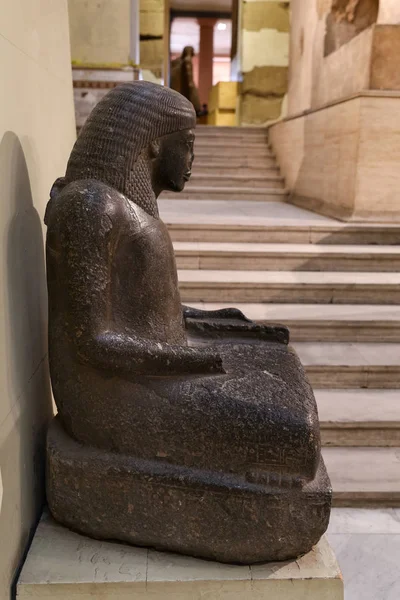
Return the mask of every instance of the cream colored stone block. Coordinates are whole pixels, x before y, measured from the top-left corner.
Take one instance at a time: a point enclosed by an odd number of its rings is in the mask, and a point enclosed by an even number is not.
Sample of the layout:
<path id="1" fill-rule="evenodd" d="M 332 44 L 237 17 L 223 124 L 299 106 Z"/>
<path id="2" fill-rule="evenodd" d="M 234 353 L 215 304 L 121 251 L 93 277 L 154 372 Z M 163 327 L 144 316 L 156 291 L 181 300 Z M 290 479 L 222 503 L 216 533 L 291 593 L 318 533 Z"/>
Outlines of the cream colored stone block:
<path id="1" fill-rule="evenodd" d="M 153 70 L 154 67 L 161 69 L 163 65 L 164 47 L 164 40 L 162 39 L 148 40 L 144 40 L 140 42 L 140 60 L 142 68 Z"/>
<path id="2" fill-rule="evenodd" d="M 249 31 L 257 31 L 261 29 L 274 29 L 281 32 L 288 32 L 290 28 L 289 17 L 289 8 L 279 1 L 273 2 L 269 0 L 254 2 L 253 3 L 244 2 L 242 9 L 242 28 Z"/>
<path id="3" fill-rule="evenodd" d="M 158 36 L 162 37 L 164 33 L 164 22 L 165 18 L 164 14 L 164 10 L 152 11 L 144 11 L 140 10 L 140 34 L 144 36 L 150 36 L 158 37 Z"/>
<path id="4" fill-rule="evenodd" d="M 165 8 L 165 0 L 141 0 L 140 5 L 140 11 L 155 12 L 164 12 Z"/>
<path id="5" fill-rule="evenodd" d="M 68 0 L 72 59 L 83 63 L 106 64 L 114 63 L 125 64 L 129 61 L 130 47 L 130 0 L 88 0 L 84 2 L 80 0 Z"/>
<path id="6" fill-rule="evenodd" d="M 313 551 L 295 561 L 252 566 L 239 566 L 223 564 L 123 545 L 92 540 L 74 533 L 57 524 L 49 516 L 44 516 L 38 528 L 18 582 L 17 599 L 34 598 L 58 600 L 71 599 L 87 600 L 98 596 L 106 600 L 221 600 L 263 600 L 268 597 L 279 600 L 343 600 L 343 583 L 335 557 L 326 540 L 322 539 Z"/>
<path id="7" fill-rule="evenodd" d="M 282 104 L 283 98 L 266 97 L 266 98 L 251 94 L 246 94 L 241 98 L 240 115 L 240 119 L 241 125 L 252 124 L 260 125 L 272 120 L 278 119 L 281 113 Z"/>
<path id="8" fill-rule="evenodd" d="M 210 112 L 219 109 L 231 110 L 235 111 L 236 109 L 239 90 L 239 82 L 220 82 L 214 86 L 213 86 L 210 92 L 208 106 Z"/>
<path id="9" fill-rule="evenodd" d="M 277 31 L 273 29 L 262 29 L 258 31 L 251 31 L 243 30 L 242 37 L 242 71 L 247 72 L 257 67 L 268 65 L 271 66 L 287 66 L 289 59 L 289 33 Z"/>
<path id="10" fill-rule="evenodd" d="M 255 67 L 252 71 L 244 73 L 241 88 L 243 94 L 249 93 L 256 93 L 261 96 L 276 95 L 282 96 L 287 92 L 288 80 L 288 67 L 265 66 L 263 67 Z"/>

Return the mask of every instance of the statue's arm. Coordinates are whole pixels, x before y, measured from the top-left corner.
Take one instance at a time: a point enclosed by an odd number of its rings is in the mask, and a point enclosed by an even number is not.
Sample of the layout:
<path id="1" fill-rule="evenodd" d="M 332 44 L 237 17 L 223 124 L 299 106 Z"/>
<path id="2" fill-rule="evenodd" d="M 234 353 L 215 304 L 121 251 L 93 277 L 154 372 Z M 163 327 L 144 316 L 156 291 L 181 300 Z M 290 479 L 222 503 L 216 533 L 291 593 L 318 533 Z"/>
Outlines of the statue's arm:
<path id="1" fill-rule="evenodd" d="M 111 280 L 110 273 L 120 237 L 126 227 L 136 227 L 125 199 L 109 188 L 93 189 L 89 185 L 69 191 L 67 196 L 59 199 L 57 210 L 51 212 L 48 231 L 50 240 L 54 221 L 58 219 L 62 229 L 60 254 L 63 258 L 62 280 L 67 289 L 68 305 L 68 334 L 74 342 L 79 360 L 95 368 L 128 377 L 136 374 L 151 375 L 164 375 L 198 373 L 224 373 L 221 358 L 216 350 L 158 343 L 136 336 L 113 330 L 113 312 L 115 308 L 111 292 Z"/>
<path id="2" fill-rule="evenodd" d="M 210 349 L 200 349 L 162 343 L 155 343 L 144 339 L 136 338 L 122 334 L 109 331 L 105 331 L 78 342 L 79 354 L 82 361 L 102 370 L 106 370 L 117 375 L 128 377 L 135 375 L 151 375 L 160 376 L 186 374 L 224 373 L 221 358 L 217 351 Z"/>

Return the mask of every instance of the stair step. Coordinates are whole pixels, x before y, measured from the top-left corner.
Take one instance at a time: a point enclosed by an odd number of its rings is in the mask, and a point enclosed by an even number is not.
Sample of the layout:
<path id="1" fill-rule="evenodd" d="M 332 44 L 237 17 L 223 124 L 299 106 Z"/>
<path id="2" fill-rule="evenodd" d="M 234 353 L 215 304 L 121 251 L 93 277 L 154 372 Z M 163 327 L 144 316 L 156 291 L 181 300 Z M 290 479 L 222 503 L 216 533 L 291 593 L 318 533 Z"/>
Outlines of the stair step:
<path id="1" fill-rule="evenodd" d="M 267 270 L 328 271 L 376 271 L 385 272 L 400 271 L 400 246 L 342 245 L 288 244 L 239 243 L 175 242 L 174 246 L 178 269 L 203 269 L 244 270 L 249 268 L 253 270 Z"/>
<path id="2" fill-rule="evenodd" d="M 195 172 L 191 178 L 185 189 L 187 190 L 194 186 L 195 187 L 199 187 L 203 186 L 210 187 L 245 188 L 265 188 L 270 186 L 275 187 L 284 187 L 284 178 L 277 173 L 267 171 L 261 175 L 251 175 L 245 176 L 241 174 L 219 175 L 201 172 L 202 173 Z"/>
<path id="3" fill-rule="evenodd" d="M 250 303 L 235 303 L 235 306 L 239 309 L 249 318 L 260 323 L 283 323 L 289 327 L 291 341 L 320 342 L 400 342 L 400 306 L 328 304 L 272 304 Z M 192 306 L 206 310 L 217 310 L 233 304 L 227 303 L 191 303 Z"/>
<path id="4" fill-rule="evenodd" d="M 323 448 L 323 455 L 331 481 L 333 489 L 333 505 L 343 507 L 400 507 L 400 448 L 366 448 L 355 447 L 353 448 Z"/>
<path id="5" fill-rule="evenodd" d="M 172 240 L 177 241 L 209 242 L 284 243 L 304 244 L 308 243 L 324 245 L 336 244 L 351 245 L 355 244 L 388 245 L 398 245 L 400 241 L 400 226 L 377 226 L 365 224 L 355 225 L 348 225 L 343 223 L 331 226 L 312 226 L 302 225 L 294 226 L 277 224 L 273 225 L 260 225 L 246 224 L 243 216 L 244 223 L 240 225 L 225 223 L 220 219 L 221 223 L 195 223 L 172 221 L 165 218 Z"/>
<path id="6" fill-rule="evenodd" d="M 244 155 L 239 156 L 223 157 L 217 156 L 212 158 L 212 163 L 208 154 L 202 152 L 199 156 L 196 152 L 193 165 L 193 173 L 195 174 L 200 170 L 204 170 L 211 173 L 216 170 L 221 170 L 221 172 L 225 174 L 230 172 L 237 173 L 237 169 L 242 169 L 259 170 L 261 174 L 265 172 L 266 169 L 277 168 L 277 163 L 275 157 L 271 154 L 265 157 L 260 158 Z"/>
<path id="7" fill-rule="evenodd" d="M 255 187 L 250 188 L 246 187 L 241 188 L 231 187 L 203 186 L 189 186 L 179 194 L 179 199 L 194 200 L 223 200 L 234 201 L 234 200 L 267 202 L 272 201 L 285 201 L 288 195 L 288 191 L 284 188 L 275 187 L 272 182 L 270 187 L 259 188 Z M 176 198 L 176 192 L 162 192 L 162 199 L 172 199 Z"/>
<path id="8" fill-rule="evenodd" d="M 400 390 L 385 390 L 350 389 L 338 390 L 322 390 L 318 389 L 314 391 L 318 407 L 321 431 L 321 438 L 324 446 L 338 446 L 393 447 L 400 446 Z"/>
<path id="9" fill-rule="evenodd" d="M 229 161 L 231 157 L 241 158 L 243 155 L 251 162 L 253 159 L 274 158 L 276 157 L 267 144 L 245 144 L 231 144 L 201 144 L 195 145 L 194 151 L 195 159 L 200 156 L 205 157 L 208 163 L 214 162 L 214 159 L 224 159 L 225 161 Z"/>
<path id="10" fill-rule="evenodd" d="M 242 271 L 185 269 L 178 271 L 182 299 L 186 301 L 199 302 L 224 302 L 303 303 L 368 304 L 400 304 L 400 273 L 327 272 L 322 275 L 318 272 L 300 271 L 293 272 L 279 271 Z"/>
<path id="11" fill-rule="evenodd" d="M 268 138 L 268 129 L 264 127 L 229 127 L 207 126 L 198 125 L 195 130 L 196 138 L 203 137 L 209 138 L 220 137 L 226 137 L 230 139 L 240 137 L 246 140 L 260 137 L 264 138 Z"/>
<path id="12" fill-rule="evenodd" d="M 197 137 L 194 144 L 194 150 L 195 154 L 201 149 L 210 150 L 214 153 L 222 149 L 230 151 L 231 149 L 240 150 L 244 153 L 256 151 L 271 150 L 266 140 L 261 138 L 250 140 L 246 138 L 242 140 L 241 138 L 222 138 L 215 137 L 212 139 Z M 234 142 L 235 146 L 231 146 Z"/>
<path id="13" fill-rule="evenodd" d="M 378 389 L 400 389 L 400 344 L 394 343 L 337 343 L 315 342 L 295 342 L 293 346 L 297 352 L 311 383 L 314 388 L 331 389 L 363 388 Z"/>
<path id="14" fill-rule="evenodd" d="M 213 164 L 212 166 L 205 163 L 194 162 L 193 173 L 191 180 L 192 181 L 198 177 L 203 178 L 209 177 L 210 178 L 222 178 L 229 179 L 229 184 L 237 178 L 242 178 L 247 179 L 250 181 L 254 178 L 268 178 L 276 176 L 280 176 L 280 172 L 275 160 L 270 158 L 270 165 L 267 161 L 263 160 L 261 166 L 253 168 L 250 166 L 246 167 L 240 166 L 235 166 L 231 164 L 226 164 L 222 166 Z"/>
<path id="15" fill-rule="evenodd" d="M 342 244 L 362 244 L 400 245 L 400 224 L 357 223 L 345 223 L 307 211 L 285 202 L 258 202 L 231 200 L 194 200 L 189 203 L 176 193 L 165 200 L 161 198 L 159 202 L 161 217 L 168 226 L 172 239 L 178 241 L 215 242 L 282 243 L 337 245 Z"/>

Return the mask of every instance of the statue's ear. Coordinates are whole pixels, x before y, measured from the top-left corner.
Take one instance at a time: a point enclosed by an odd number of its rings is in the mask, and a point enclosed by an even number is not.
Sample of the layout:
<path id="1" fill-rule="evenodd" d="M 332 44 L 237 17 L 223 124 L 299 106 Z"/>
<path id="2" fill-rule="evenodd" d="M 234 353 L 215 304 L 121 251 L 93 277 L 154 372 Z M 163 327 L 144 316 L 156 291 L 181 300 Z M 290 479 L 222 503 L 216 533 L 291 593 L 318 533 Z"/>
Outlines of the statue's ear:
<path id="1" fill-rule="evenodd" d="M 150 143 L 150 152 L 151 158 L 156 158 L 159 156 L 161 148 L 161 144 L 159 139 L 156 139 Z"/>

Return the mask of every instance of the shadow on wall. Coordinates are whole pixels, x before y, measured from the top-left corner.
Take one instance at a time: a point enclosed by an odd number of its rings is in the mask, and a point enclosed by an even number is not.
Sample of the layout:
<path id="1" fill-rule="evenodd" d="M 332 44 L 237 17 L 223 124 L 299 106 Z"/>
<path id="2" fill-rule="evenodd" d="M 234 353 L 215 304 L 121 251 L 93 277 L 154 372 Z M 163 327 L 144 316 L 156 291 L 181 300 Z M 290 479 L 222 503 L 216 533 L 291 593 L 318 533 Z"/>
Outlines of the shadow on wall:
<path id="1" fill-rule="evenodd" d="M 32 527 L 37 519 L 44 499 L 44 448 L 46 429 L 52 414 L 52 405 L 47 360 L 47 302 L 43 240 L 41 222 L 33 203 L 28 170 L 22 147 L 15 133 L 7 132 L 0 142 L 0 158 L 1 206 L 6 223 L 3 235 L 3 297 L 5 333 L 2 351 L 7 367 L 0 403 L 5 403 L 7 410 L 0 410 L 0 414 L 5 419 L 0 421 L 0 470 L 3 490 L 0 508 L 0 540 L 9 540 L 4 549 L 0 549 L 0 597 L 7 592 L 1 588 L 7 584 L 2 577 L 12 578 L 19 566 L 28 542 Z"/>

